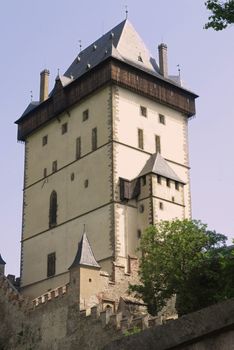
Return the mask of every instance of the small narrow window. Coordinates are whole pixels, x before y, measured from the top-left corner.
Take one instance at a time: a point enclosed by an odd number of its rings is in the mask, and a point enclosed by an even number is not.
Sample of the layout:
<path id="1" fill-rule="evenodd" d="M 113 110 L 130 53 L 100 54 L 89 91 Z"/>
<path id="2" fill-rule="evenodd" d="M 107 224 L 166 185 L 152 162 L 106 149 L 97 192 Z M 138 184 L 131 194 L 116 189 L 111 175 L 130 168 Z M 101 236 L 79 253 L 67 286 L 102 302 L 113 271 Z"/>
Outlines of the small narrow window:
<path id="1" fill-rule="evenodd" d="M 48 135 L 44 135 L 46 136 L 43 136 L 42 141 L 42 146 L 45 146 L 48 142 Z"/>
<path id="2" fill-rule="evenodd" d="M 141 116 L 147 117 L 147 108 L 144 106 L 140 106 L 140 112 Z"/>
<path id="3" fill-rule="evenodd" d="M 166 183 L 167 187 L 170 187 L 171 183 L 170 184 L 170 179 L 166 179 Z"/>
<path id="4" fill-rule="evenodd" d="M 172 196 L 172 202 L 175 202 L 175 198 L 176 197 Z"/>
<path id="5" fill-rule="evenodd" d="M 48 253 L 47 260 L 47 277 L 50 277 L 55 275 L 56 269 L 56 253 L 54 252 L 49 254 Z"/>
<path id="6" fill-rule="evenodd" d="M 142 176 L 142 186 L 145 186 L 146 184 L 146 175 Z"/>
<path id="7" fill-rule="evenodd" d="M 75 174 L 73 173 L 71 173 L 70 177 L 71 181 L 74 181 L 75 177 Z"/>
<path id="8" fill-rule="evenodd" d="M 89 110 L 88 109 L 84 111 L 83 114 L 83 122 L 87 120 L 88 120 L 89 116 Z"/>
<path id="9" fill-rule="evenodd" d="M 43 172 L 43 176 L 44 178 L 47 177 L 47 168 L 44 168 Z"/>
<path id="10" fill-rule="evenodd" d="M 159 175 L 157 175 L 157 183 L 160 184 L 161 184 L 161 176 Z"/>
<path id="11" fill-rule="evenodd" d="M 159 121 L 160 123 L 165 125 L 165 116 L 161 114 L 159 114 Z"/>
<path id="12" fill-rule="evenodd" d="M 176 180 L 175 185 L 175 189 L 179 191 L 179 184 Z"/>
<path id="13" fill-rule="evenodd" d="M 160 210 L 163 210 L 164 206 L 163 207 L 163 202 L 159 202 L 159 206 Z"/>
<path id="14" fill-rule="evenodd" d="M 87 178 L 84 182 L 84 187 L 87 188 L 89 184 L 89 180 Z"/>
<path id="15" fill-rule="evenodd" d="M 61 125 L 61 133 L 63 134 L 67 133 L 68 129 L 68 125 L 69 124 L 65 123 Z"/>
<path id="16" fill-rule="evenodd" d="M 57 195 L 56 191 L 53 191 L 50 196 L 50 200 L 49 217 L 49 227 L 51 228 L 57 225 Z"/>
<path id="17" fill-rule="evenodd" d="M 79 159 L 81 156 L 81 137 L 78 137 L 76 140 L 76 159 Z"/>
<path id="18" fill-rule="evenodd" d="M 54 162 L 53 160 L 52 167 L 52 172 L 56 172 L 57 170 L 57 160 L 55 160 Z"/>
<path id="19" fill-rule="evenodd" d="M 142 129 L 138 129 L 138 148 L 143 149 L 144 149 L 144 142 L 143 131 Z"/>
<path id="20" fill-rule="evenodd" d="M 156 153 L 161 153 L 161 143 L 160 136 L 159 135 L 155 135 L 155 143 Z"/>
<path id="21" fill-rule="evenodd" d="M 97 128 L 93 128 L 95 129 L 92 129 L 92 151 L 96 150 L 97 148 Z"/>
<path id="22" fill-rule="evenodd" d="M 141 230 L 139 228 L 137 231 L 137 235 L 138 239 L 140 239 L 142 234 Z"/>

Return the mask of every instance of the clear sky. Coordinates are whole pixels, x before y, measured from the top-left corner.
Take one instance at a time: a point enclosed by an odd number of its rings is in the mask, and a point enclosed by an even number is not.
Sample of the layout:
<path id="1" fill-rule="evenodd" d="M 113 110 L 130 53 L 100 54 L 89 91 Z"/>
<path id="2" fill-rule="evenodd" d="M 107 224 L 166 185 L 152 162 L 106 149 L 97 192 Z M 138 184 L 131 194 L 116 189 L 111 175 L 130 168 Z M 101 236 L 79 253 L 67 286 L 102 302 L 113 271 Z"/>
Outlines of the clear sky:
<path id="1" fill-rule="evenodd" d="M 47 67 L 50 71 L 50 88 L 52 88 L 58 67 L 62 74 L 79 52 L 79 40 L 82 40 L 83 49 L 85 47 L 125 18 L 125 5 L 128 4 L 129 18 L 153 55 L 157 57 L 157 46 L 162 41 L 168 44 L 169 62 L 169 74 L 177 74 L 177 64 L 180 64 L 182 77 L 188 87 L 199 95 L 196 118 L 190 119 L 189 126 L 193 217 L 207 223 L 209 227 L 232 238 L 234 234 L 233 200 L 234 196 L 234 135 L 234 81 L 233 77 L 234 47 L 234 28 L 232 27 L 221 32 L 207 31 L 203 29 L 208 16 L 203 0 L 146 0 L 142 1 L 130 0 L 107 0 L 91 1 L 60 0 L 20 1 L 9 0 L 2 2 L 0 13 L 0 57 L 1 69 L 0 78 L 1 135 L 0 142 L 2 171 L 0 172 L 1 188 L 0 232 L 0 252 L 7 263 L 7 273 L 19 274 L 22 203 L 24 145 L 17 142 L 15 120 L 19 118 L 30 101 L 30 91 L 33 91 L 34 100 L 38 100 L 40 71 Z"/>

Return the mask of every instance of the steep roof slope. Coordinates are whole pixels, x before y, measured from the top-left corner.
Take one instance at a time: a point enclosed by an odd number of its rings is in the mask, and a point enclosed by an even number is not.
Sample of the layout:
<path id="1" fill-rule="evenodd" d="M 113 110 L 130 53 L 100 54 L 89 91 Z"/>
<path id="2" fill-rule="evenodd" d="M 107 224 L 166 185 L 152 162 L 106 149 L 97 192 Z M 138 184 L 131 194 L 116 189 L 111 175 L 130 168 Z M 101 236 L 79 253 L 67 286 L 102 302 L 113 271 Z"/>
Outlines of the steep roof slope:
<path id="1" fill-rule="evenodd" d="M 152 173 L 156 174 L 175 181 L 182 183 L 184 183 L 177 175 L 174 171 L 169 165 L 166 160 L 162 157 L 160 153 L 155 153 L 150 156 L 138 177 L 144 176 L 144 175 Z"/>
<path id="2" fill-rule="evenodd" d="M 140 69 L 147 71 L 154 75 L 161 76 L 159 73 L 159 69 L 154 58 L 152 58 L 143 41 L 132 25 L 129 20 L 125 20 L 112 29 L 81 52 L 73 62 L 64 75 L 70 78 L 77 79 L 88 70 L 96 66 L 109 57 L 113 57 L 119 60 L 136 66 Z"/>

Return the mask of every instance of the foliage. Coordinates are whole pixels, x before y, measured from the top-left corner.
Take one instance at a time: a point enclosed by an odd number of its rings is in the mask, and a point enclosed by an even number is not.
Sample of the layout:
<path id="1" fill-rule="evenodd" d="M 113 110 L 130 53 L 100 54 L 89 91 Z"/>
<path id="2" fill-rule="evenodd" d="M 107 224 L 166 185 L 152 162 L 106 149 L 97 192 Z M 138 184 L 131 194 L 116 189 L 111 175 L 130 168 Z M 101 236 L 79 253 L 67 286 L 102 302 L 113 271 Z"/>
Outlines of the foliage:
<path id="1" fill-rule="evenodd" d="M 161 222 L 155 226 L 150 226 L 143 235 L 140 244 L 140 250 L 142 254 L 139 271 L 141 284 L 131 286 L 130 289 L 143 299 L 148 306 L 148 310 L 150 314 L 155 315 L 163 308 L 171 297 L 176 293 L 176 307 L 179 315 L 194 311 L 212 304 L 224 299 L 234 296 L 234 257 L 232 254 L 232 250 L 227 248 L 225 244 L 227 238 L 223 235 L 215 232 L 207 230 L 207 226 L 198 221 L 192 220 L 174 220 Z"/>
<path id="2" fill-rule="evenodd" d="M 127 330 L 123 333 L 125 334 L 123 335 L 128 336 L 136 334 L 141 332 L 141 329 L 139 327 L 135 326 L 131 329 L 129 330 Z"/>
<path id="3" fill-rule="evenodd" d="M 215 0 L 207 0 L 205 4 L 208 10 L 209 10 L 213 13 L 209 16 L 209 22 L 205 25 L 205 29 L 212 28 L 217 31 L 223 30 L 224 29 L 229 25 L 233 23 L 234 23 L 234 0 L 225 1 Z"/>

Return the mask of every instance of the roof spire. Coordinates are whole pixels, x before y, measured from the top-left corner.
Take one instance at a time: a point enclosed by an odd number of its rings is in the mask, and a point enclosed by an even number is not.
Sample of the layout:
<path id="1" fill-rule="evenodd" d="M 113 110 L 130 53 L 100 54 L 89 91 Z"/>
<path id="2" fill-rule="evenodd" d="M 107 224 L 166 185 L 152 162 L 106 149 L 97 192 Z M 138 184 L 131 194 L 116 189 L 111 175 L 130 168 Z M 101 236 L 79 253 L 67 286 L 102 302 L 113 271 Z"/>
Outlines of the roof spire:
<path id="1" fill-rule="evenodd" d="M 178 74 L 179 72 L 179 79 L 181 76 L 181 71 L 180 64 L 177 64 Z"/>
<path id="2" fill-rule="evenodd" d="M 82 50 L 82 40 L 77 41 L 79 42 L 79 47 L 81 53 Z"/>
<path id="3" fill-rule="evenodd" d="M 100 269 L 100 265 L 98 263 L 95 258 L 90 244 L 86 234 L 85 231 L 85 224 L 84 227 L 84 231 L 81 240 L 78 245 L 78 249 L 74 260 L 72 264 L 69 268 L 69 270 L 76 267 L 80 266 L 84 266 L 96 268 Z"/>
<path id="4" fill-rule="evenodd" d="M 129 13 L 128 9 L 128 5 L 125 5 L 125 9 L 126 19 L 128 19 L 128 13 Z"/>

